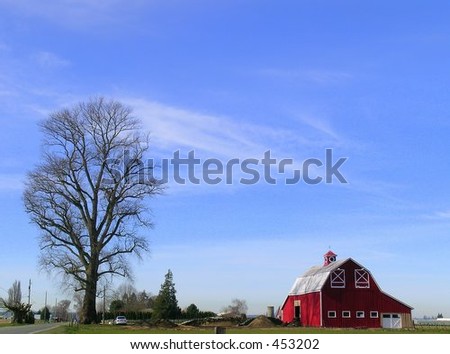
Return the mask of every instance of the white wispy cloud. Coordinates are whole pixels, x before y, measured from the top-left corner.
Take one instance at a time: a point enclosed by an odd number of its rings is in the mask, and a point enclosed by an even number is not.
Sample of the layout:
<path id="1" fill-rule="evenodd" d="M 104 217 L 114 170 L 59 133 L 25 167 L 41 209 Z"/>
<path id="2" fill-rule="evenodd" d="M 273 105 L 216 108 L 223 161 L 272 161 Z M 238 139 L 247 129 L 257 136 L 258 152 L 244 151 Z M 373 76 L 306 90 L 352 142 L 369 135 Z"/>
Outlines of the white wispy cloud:
<path id="1" fill-rule="evenodd" d="M 65 67 L 70 65 L 70 61 L 66 60 L 51 52 L 45 51 L 40 51 L 35 55 L 35 59 L 40 66 L 47 68 L 58 68 Z"/>
<path id="2" fill-rule="evenodd" d="M 20 174 L 0 174 L 0 191 L 19 191 L 23 189 L 23 182 L 24 176 Z"/>
<path id="3" fill-rule="evenodd" d="M 434 218 L 445 219 L 450 219 L 450 209 L 446 210 L 436 212 L 435 211 Z"/>
<path id="4" fill-rule="evenodd" d="M 22 119 L 36 119 L 36 111 L 39 115 L 38 119 L 47 116 L 49 112 L 58 107 L 60 102 L 72 102 L 70 99 L 72 95 L 67 89 L 60 89 L 66 86 L 64 79 L 59 75 L 61 70 L 71 66 L 71 61 L 51 51 L 45 50 L 31 50 L 25 53 L 17 49 L 17 46 L 12 40 L 11 43 L 5 45 L 9 48 L 0 57 L 0 111 L 9 113 L 7 115 L 17 114 Z"/>
<path id="5" fill-rule="evenodd" d="M 174 107 L 145 99 L 127 98 L 123 101 L 133 107 L 135 114 L 142 119 L 146 128 L 151 131 L 152 142 L 167 149 L 177 149 L 182 148 L 195 149 L 219 157 L 259 157 L 267 150 L 273 150 L 290 155 L 294 153 L 287 147 L 292 146 L 299 147 L 309 145 L 311 141 L 301 134 L 300 130 L 295 129 L 291 130 L 276 127 L 238 122 L 229 117 L 195 112 L 186 109 Z M 295 155 L 299 153 L 297 148 Z"/>
<path id="6" fill-rule="evenodd" d="M 344 82 L 352 79 L 352 75 L 350 73 L 339 71 L 314 70 L 306 70 L 303 75 L 310 80 L 317 83 L 324 84 L 335 84 Z"/>
<path id="7" fill-rule="evenodd" d="M 141 8 L 156 1 L 134 0 L 135 1 L 118 0 L 98 0 L 94 1 L 88 0 L 43 0 L 36 2 L 31 2 L 27 0 L 0 0 L 0 7 L 5 11 L 9 11 L 20 17 L 29 17 L 46 20 L 64 27 L 74 28 L 78 30 L 91 30 L 94 28 L 100 29 L 102 26 L 121 23 L 122 24 L 129 19 L 129 15 L 138 15 Z"/>
<path id="8" fill-rule="evenodd" d="M 347 81 L 353 78 L 353 75 L 345 71 L 312 69 L 293 69 L 271 68 L 262 69 L 257 72 L 260 75 L 271 78 L 293 82 L 305 82 L 323 85 L 336 85 Z"/>
<path id="9" fill-rule="evenodd" d="M 14 91 L 7 89 L 5 89 L 0 86 L 0 96 L 12 96 L 16 93 Z"/>
<path id="10" fill-rule="evenodd" d="M 0 42 L 0 52 L 8 52 L 10 50 L 10 46 L 5 43 L 1 41 Z"/>
<path id="11" fill-rule="evenodd" d="M 337 132 L 335 131 L 330 123 L 324 119 L 319 118 L 317 117 L 313 117 L 309 115 L 301 115 L 299 118 L 303 123 L 307 125 L 321 133 L 337 141 L 341 141 L 341 138 Z"/>
<path id="12" fill-rule="evenodd" d="M 324 158 L 326 149 L 334 146 L 340 138 L 331 125 L 324 120 L 314 121 L 312 117 L 301 119 L 293 119 L 290 123 L 281 127 L 273 124 L 240 122 L 233 117 L 222 116 L 209 113 L 202 113 L 157 102 L 142 98 L 127 97 L 118 99 L 132 108 L 135 115 L 142 120 L 145 131 L 150 131 L 151 149 L 154 158 L 173 158 L 175 150 L 180 152 L 180 158 L 186 158 L 189 152 L 193 150 L 196 159 L 200 159 L 200 164 L 195 166 L 195 175 L 197 179 L 203 175 L 202 163 L 211 158 L 218 159 L 223 167 L 223 171 L 220 175 L 218 184 L 214 184 L 214 190 L 222 191 L 229 182 L 235 186 L 240 186 L 242 178 L 248 181 L 251 175 L 238 168 L 232 168 L 230 164 L 233 158 L 239 164 L 248 158 L 258 162 L 251 167 L 259 171 L 259 181 L 265 184 L 265 174 L 262 160 L 268 151 L 275 164 L 271 168 L 271 177 L 279 183 L 284 183 L 287 178 L 291 179 L 301 171 L 305 160 L 311 158 Z M 175 183 L 170 185 L 170 192 L 190 192 L 195 185 L 188 182 L 184 184 Z M 311 179 L 318 175 L 324 177 L 325 169 L 312 166 L 309 170 Z M 283 167 L 283 172 L 278 164 L 283 158 L 292 160 Z M 164 170 L 157 163 L 156 175 Z M 170 182 L 173 175 L 170 165 L 168 176 Z M 204 189 L 195 188 L 196 193 Z"/>

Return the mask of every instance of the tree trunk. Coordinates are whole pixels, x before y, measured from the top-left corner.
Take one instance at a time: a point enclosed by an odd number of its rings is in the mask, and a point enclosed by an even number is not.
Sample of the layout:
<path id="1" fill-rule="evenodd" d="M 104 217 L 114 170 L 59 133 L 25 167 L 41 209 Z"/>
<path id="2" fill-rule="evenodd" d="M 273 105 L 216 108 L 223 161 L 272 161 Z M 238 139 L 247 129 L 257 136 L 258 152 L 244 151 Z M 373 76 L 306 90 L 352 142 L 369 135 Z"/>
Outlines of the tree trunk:
<path id="1" fill-rule="evenodd" d="M 97 281 L 96 277 L 90 274 L 88 280 L 87 278 L 86 287 L 81 314 L 81 323 L 88 324 L 97 323 L 96 302 L 97 285 Z"/>

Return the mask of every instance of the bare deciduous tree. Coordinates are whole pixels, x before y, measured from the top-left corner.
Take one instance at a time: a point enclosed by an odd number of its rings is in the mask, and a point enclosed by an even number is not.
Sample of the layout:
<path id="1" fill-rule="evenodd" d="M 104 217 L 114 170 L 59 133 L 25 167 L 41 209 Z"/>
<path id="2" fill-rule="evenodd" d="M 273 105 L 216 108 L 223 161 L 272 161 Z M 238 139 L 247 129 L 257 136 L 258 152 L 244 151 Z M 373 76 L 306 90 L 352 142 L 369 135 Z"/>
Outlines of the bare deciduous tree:
<path id="1" fill-rule="evenodd" d="M 131 276 L 128 260 L 129 255 L 140 255 L 148 250 L 148 239 L 140 234 L 143 228 L 152 226 L 146 202 L 147 198 L 159 193 L 163 186 L 151 176 L 151 166 L 144 167 L 143 159 L 148 147 L 148 137 L 140 135 L 141 127 L 139 120 L 133 117 L 129 108 L 116 101 L 107 101 L 101 97 L 52 114 L 41 125 L 44 138 L 42 161 L 28 176 L 24 197 L 25 208 L 31 219 L 42 231 L 40 239 L 41 254 L 40 263 L 47 271 L 59 271 L 75 290 L 84 292 L 81 316 L 82 323 L 96 322 L 96 306 L 97 282 L 104 276 L 110 275 Z"/>
<path id="2" fill-rule="evenodd" d="M 0 298 L 0 302 L 4 307 L 13 312 L 13 318 L 12 322 L 17 323 L 23 323 L 27 314 L 31 310 L 31 305 L 29 304 L 22 303 L 22 296 L 21 285 L 20 281 L 16 280 L 8 291 L 8 299 Z"/>
<path id="3" fill-rule="evenodd" d="M 146 292 L 145 290 L 139 291 L 130 283 L 123 283 L 117 287 L 117 289 L 111 292 L 111 307 L 113 312 L 120 310 L 124 312 L 138 312 L 147 309 L 151 308 L 156 297 L 150 292 Z"/>
<path id="4" fill-rule="evenodd" d="M 60 321 L 68 321 L 69 319 L 69 314 L 68 310 L 71 303 L 71 301 L 69 300 L 62 300 L 58 302 L 57 306 L 54 307 L 52 312 L 53 312 L 54 317 L 55 317 Z"/>
<path id="5" fill-rule="evenodd" d="M 231 304 L 222 310 L 227 314 L 235 316 L 246 315 L 248 308 L 246 301 L 246 300 L 236 298 L 232 300 Z"/>

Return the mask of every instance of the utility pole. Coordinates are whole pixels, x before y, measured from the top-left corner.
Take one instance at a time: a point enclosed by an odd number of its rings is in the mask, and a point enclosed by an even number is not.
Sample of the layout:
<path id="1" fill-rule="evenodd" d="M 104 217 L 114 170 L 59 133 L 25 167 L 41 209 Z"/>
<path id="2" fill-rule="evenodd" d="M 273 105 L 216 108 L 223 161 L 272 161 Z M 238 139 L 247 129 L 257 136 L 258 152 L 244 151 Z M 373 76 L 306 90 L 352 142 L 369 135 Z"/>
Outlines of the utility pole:
<path id="1" fill-rule="evenodd" d="M 47 310 L 48 312 L 47 305 L 47 290 L 45 293 L 45 300 L 44 315 L 44 320 L 46 323 L 47 319 Z"/>
<path id="2" fill-rule="evenodd" d="M 28 294 L 28 305 L 30 305 L 31 301 L 31 279 L 29 279 Z"/>

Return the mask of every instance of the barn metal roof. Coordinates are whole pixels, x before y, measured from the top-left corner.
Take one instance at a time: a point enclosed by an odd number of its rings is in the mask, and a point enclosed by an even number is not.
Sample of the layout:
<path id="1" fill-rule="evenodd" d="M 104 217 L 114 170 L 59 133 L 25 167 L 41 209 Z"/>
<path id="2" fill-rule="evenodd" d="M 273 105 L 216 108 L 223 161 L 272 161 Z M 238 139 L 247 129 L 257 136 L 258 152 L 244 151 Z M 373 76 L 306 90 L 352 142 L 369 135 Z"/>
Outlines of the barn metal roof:
<path id="1" fill-rule="evenodd" d="M 353 262 L 360 267 L 365 268 L 357 262 L 351 258 L 347 258 L 347 259 L 335 261 L 325 266 L 321 265 L 312 267 L 301 276 L 297 278 L 294 284 L 286 298 L 284 302 L 282 308 L 291 294 L 292 295 L 301 295 L 321 291 L 323 286 L 328 278 L 331 272 L 341 267 L 345 263 L 349 261 Z M 401 301 L 389 294 L 385 292 L 380 289 L 381 293 L 406 306 L 413 309 L 413 307 Z M 379 287 L 374 278 L 372 276 L 372 280 L 376 285 L 379 289 Z"/>
<path id="2" fill-rule="evenodd" d="M 351 259 L 349 258 L 347 259 L 333 262 L 328 265 L 324 266 L 315 266 L 311 268 L 301 276 L 297 278 L 294 284 L 289 293 L 289 295 L 299 295 L 314 292 L 320 291 L 322 288 L 331 271 L 335 270 L 345 263 Z"/>

